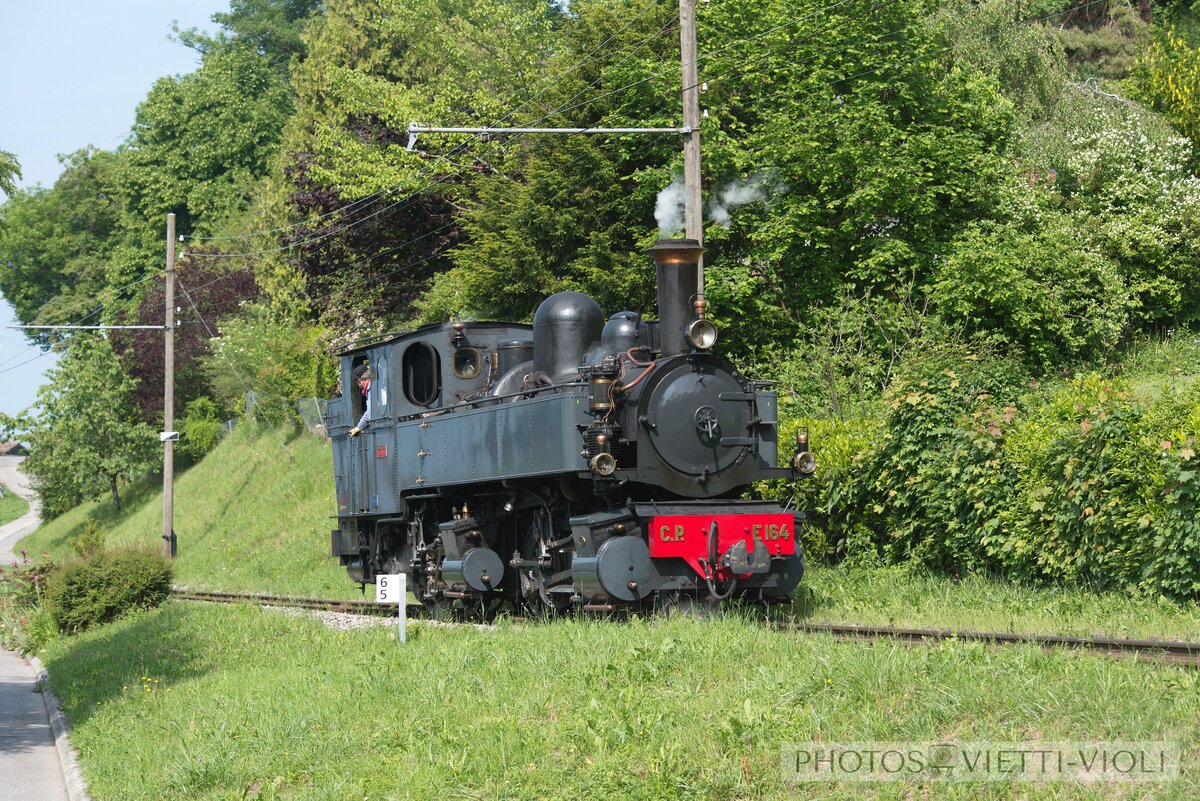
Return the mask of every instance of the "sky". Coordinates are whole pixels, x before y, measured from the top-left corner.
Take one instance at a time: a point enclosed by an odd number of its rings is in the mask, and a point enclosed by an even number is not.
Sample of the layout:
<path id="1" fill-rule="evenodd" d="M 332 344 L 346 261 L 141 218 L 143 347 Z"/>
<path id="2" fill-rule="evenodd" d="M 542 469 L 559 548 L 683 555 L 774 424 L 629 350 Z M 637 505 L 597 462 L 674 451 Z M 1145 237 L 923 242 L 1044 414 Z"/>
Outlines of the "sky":
<path id="1" fill-rule="evenodd" d="M 90 145 L 109 150 L 121 144 L 133 122 L 135 109 L 158 77 L 192 72 L 198 65 L 198 54 L 170 40 L 173 20 L 183 28 L 214 29 L 211 14 L 229 9 L 227 0 L 43 0 L 0 0 L 0 149 L 15 153 L 23 171 L 22 187 L 51 186 L 62 169 L 56 157 Z M 6 301 L 0 305 L 0 413 L 16 414 L 34 402 L 44 371 L 54 364 L 54 356 L 29 347 L 21 332 L 8 327 L 16 323 Z"/>

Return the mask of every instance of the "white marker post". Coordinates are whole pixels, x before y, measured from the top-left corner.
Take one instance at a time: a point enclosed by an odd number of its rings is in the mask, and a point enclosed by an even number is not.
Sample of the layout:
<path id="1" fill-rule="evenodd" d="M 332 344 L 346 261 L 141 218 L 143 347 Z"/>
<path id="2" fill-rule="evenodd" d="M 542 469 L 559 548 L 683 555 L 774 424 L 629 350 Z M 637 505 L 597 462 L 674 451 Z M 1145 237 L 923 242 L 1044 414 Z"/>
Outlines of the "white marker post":
<path id="1" fill-rule="evenodd" d="M 376 575 L 376 603 L 394 603 L 398 605 L 399 631 L 399 641 L 402 643 L 406 642 L 406 574 Z"/>

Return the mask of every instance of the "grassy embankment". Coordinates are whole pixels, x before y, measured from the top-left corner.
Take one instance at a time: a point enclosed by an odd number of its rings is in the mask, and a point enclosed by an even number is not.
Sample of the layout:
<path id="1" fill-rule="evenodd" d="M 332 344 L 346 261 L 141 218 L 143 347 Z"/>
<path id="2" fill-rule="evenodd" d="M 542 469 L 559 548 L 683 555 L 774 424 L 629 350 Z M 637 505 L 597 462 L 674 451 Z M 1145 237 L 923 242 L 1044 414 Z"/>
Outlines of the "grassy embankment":
<path id="1" fill-rule="evenodd" d="M 195 589 L 317 595 L 323 597 L 353 597 L 359 592 L 329 555 L 330 516 L 335 510 L 330 449 L 321 439 L 305 434 L 289 434 L 247 425 L 238 428 L 202 461 L 177 477 L 175 488 L 175 529 L 177 537 L 176 584 Z M 147 479 L 127 487 L 121 512 L 117 513 L 108 497 L 85 503 L 43 526 L 19 543 L 33 554 L 49 553 L 55 561 L 71 557 L 70 539 L 80 534 L 89 516 L 98 522 L 108 545 L 137 544 L 161 548 L 162 522 L 161 479 Z"/>
<path id="2" fill-rule="evenodd" d="M 183 474 L 176 483 L 176 529 L 179 540 L 176 583 L 197 589 L 312 595 L 322 597 L 358 597 L 359 591 L 327 552 L 330 509 L 334 508 L 329 446 L 311 435 L 292 435 L 284 452 L 277 432 L 246 427 L 233 432 L 210 456 Z M 807 620 L 1054 633 L 1200 639 L 1200 607 L 1113 594 L 1095 593 L 1076 588 L 1036 588 L 976 575 L 958 581 L 911 568 L 857 569 L 811 565 L 792 612 Z M 90 515 L 99 522 L 109 544 L 142 543 L 157 548 L 161 540 L 161 485 L 155 480 L 129 487 L 122 513 L 115 513 L 108 498 L 85 504 L 40 528 L 19 544 L 35 555 L 46 551 L 59 562 L 71 556 L 70 542 Z"/>
<path id="3" fill-rule="evenodd" d="M 28 503 L 14 492 L 10 490 L 7 486 L 0 485 L 3 490 L 3 497 L 0 497 L 0 525 L 6 524 L 21 517 L 28 511 Z"/>
<path id="4" fill-rule="evenodd" d="M 413 626 L 404 646 L 389 627 L 339 633 L 311 620 L 253 608 L 212 607 L 176 602 L 76 638 L 56 641 L 43 654 L 69 718 L 91 792 L 96 799 L 487 799 L 1060 798 L 1195 798 L 1200 791 L 1200 772 L 1187 756 L 1200 749 L 1200 675 L 1187 669 L 1027 648 L 990 649 L 976 644 L 945 643 L 929 649 L 790 636 L 737 617 L 622 622 L 576 621 L 477 628 Z M 986 783 L 922 787 L 912 784 L 804 784 L 790 789 L 780 775 L 781 748 L 789 742 L 1169 740 L 1184 747 L 1183 777 L 1174 783 L 1101 785 Z"/>

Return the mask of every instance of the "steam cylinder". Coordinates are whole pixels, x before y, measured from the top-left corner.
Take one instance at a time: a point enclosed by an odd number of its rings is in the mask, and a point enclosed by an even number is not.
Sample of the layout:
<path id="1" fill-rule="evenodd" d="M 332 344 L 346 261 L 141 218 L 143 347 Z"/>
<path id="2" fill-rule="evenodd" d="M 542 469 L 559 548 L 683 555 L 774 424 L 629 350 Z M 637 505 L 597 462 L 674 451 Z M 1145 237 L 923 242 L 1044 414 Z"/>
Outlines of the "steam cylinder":
<path id="1" fill-rule="evenodd" d="M 647 251 L 655 260 L 656 266 L 661 345 L 661 355 L 667 357 L 688 353 L 691 349 L 685 336 L 687 326 L 695 317 L 692 302 L 698 292 L 698 261 L 705 250 L 695 239 L 661 239 Z"/>
<path id="2" fill-rule="evenodd" d="M 575 378 L 578 367 L 583 363 L 585 355 L 600 339 L 604 323 L 602 312 L 596 301 L 584 294 L 572 291 L 564 291 L 551 296 L 542 302 L 535 313 L 533 326 L 534 348 L 534 371 L 547 374 L 553 382 L 558 383 Z"/>

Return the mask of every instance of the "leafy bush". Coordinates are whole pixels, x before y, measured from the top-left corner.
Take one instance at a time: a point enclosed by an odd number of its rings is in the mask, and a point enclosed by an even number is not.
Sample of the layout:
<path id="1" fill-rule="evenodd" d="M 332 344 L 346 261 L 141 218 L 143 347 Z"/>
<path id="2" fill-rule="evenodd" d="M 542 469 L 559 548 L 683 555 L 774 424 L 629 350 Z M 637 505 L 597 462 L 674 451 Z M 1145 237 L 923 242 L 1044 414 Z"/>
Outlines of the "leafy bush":
<path id="1" fill-rule="evenodd" d="M 1146 530 L 1159 479 L 1147 424 L 1147 410 L 1121 383 L 1107 381 L 1093 373 L 1057 391 L 1016 426 L 1006 450 L 1016 475 L 1014 500 L 1000 515 L 1007 536 L 996 540 L 993 552 L 1015 575 L 1080 582 L 1095 586 L 1132 586 L 1138 583 L 1142 566 L 1147 562 L 1151 540 Z"/>
<path id="2" fill-rule="evenodd" d="M 874 548 L 889 561 L 913 560 L 956 573 L 985 566 L 983 543 L 996 529 L 996 514 L 1005 497 L 1011 479 L 998 457 L 1004 430 L 1017 413 L 1015 405 L 1027 375 L 1014 359 L 970 352 L 964 345 L 932 346 L 908 359 L 885 396 L 887 412 L 871 453 L 861 457 L 845 482 L 843 520 L 847 535 L 870 531 Z"/>
<path id="3" fill-rule="evenodd" d="M 83 530 L 71 542 L 72 551 L 79 557 L 86 559 L 93 557 L 104 550 L 104 535 L 95 519 L 90 517 L 84 522 Z"/>
<path id="4" fill-rule="evenodd" d="M 1112 94 L 1087 84 L 1069 84 L 1056 101 L 1046 122 L 1026 129 L 1017 152 L 1022 173 L 1009 176 L 991 223 L 975 223 L 971 232 L 958 234 L 958 261 L 974 271 L 983 269 L 970 263 L 970 246 L 980 239 L 988 259 L 1006 270 L 996 275 L 998 282 L 1007 274 L 1038 288 L 1035 299 L 1040 302 L 1047 296 L 1069 313 L 1082 314 L 1079 321 L 1055 321 L 1048 337 L 1032 331 L 1048 344 L 1082 342 L 1063 352 L 1090 359 L 1097 348 L 1078 333 L 1101 330 L 1115 319 L 1111 313 L 1124 310 L 1123 336 L 1180 327 L 1196 319 L 1200 305 L 1200 181 L 1192 171 L 1196 149 L 1159 116 L 1113 101 Z M 1085 305 L 1100 287 L 1088 287 L 1085 273 L 1092 273 L 1121 296 L 1102 297 L 1094 310 Z M 983 298 L 1011 297 L 1008 287 L 982 287 Z M 1023 270 L 1012 261 L 1016 255 L 1027 256 L 1030 264 Z M 998 320 L 1011 340 L 1013 325 Z M 1085 272 L 1070 275 L 1075 264 Z M 1001 313 L 1002 303 L 991 307 Z M 947 278 L 944 267 L 938 277 Z"/>
<path id="5" fill-rule="evenodd" d="M 210 451 L 219 443 L 223 427 L 216 404 L 209 397 L 200 397 L 189 403 L 180 429 L 181 437 L 178 449 L 180 454 L 186 459 L 197 461 Z"/>
<path id="6" fill-rule="evenodd" d="M 142 549 L 124 548 L 99 552 L 89 558 L 69 562 L 52 576 L 46 600 L 46 608 L 59 630 L 68 633 L 76 633 L 117 618 L 134 609 L 155 607 L 168 597 L 172 581 L 172 564 L 158 552 Z"/>
<path id="7" fill-rule="evenodd" d="M 1197 436 L 1193 434 L 1177 446 L 1164 440 L 1160 461 L 1164 481 L 1161 493 L 1161 516 L 1151 522 L 1151 562 L 1143 571 L 1143 583 L 1147 588 L 1168 596 L 1182 599 L 1200 596 L 1200 477 L 1200 461 L 1197 456 L 1200 446 Z M 1191 431 L 1200 430 L 1194 419 Z"/>
<path id="8" fill-rule="evenodd" d="M 214 354 L 205 360 L 205 368 L 211 380 L 217 400 L 228 412 L 241 414 L 245 392 L 252 391 L 258 394 L 255 413 L 271 417 L 275 410 L 283 410 L 285 400 L 306 397 L 327 397 L 336 379 L 336 362 L 326 353 L 324 328 L 309 325 L 290 323 L 277 319 L 261 306 L 247 304 L 239 315 L 221 320 L 220 337 L 212 342 Z"/>
<path id="9" fill-rule="evenodd" d="M 928 313 L 928 303 L 918 298 L 911 284 L 888 293 L 859 293 L 845 287 L 837 305 L 815 307 L 798 340 L 785 347 L 766 348 L 739 362 L 747 374 L 771 376 L 777 383 L 781 414 L 786 418 L 841 418 L 876 417 L 881 409 L 880 398 L 906 354 L 946 335 L 938 319 Z"/>
<path id="10" fill-rule="evenodd" d="M 1155 110 L 1163 113 L 1176 128 L 1195 142 L 1200 142 L 1200 49 L 1193 46 L 1182 37 L 1171 31 L 1157 37 L 1138 61 L 1134 70 L 1133 85 L 1135 95 Z"/>
<path id="11" fill-rule="evenodd" d="M 1019 425 L 1008 448 L 1020 474 L 1016 496 L 1004 518 L 1009 540 L 998 554 L 1012 573 L 1185 598 L 1200 593 L 1200 534 L 1196 507 L 1197 437 L 1200 432 L 1200 382 L 1194 381 L 1151 402 L 1134 397 L 1127 384 L 1089 375 L 1056 392 Z"/>
<path id="12" fill-rule="evenodd" d="M 881 421 L 815 425 L 812 445 L 823 469 L 813 482 L 793 489 L 810 518 L 803 534 L 811 555 L 865 561 L 914 562 L 947 572 L 986 571 L 1039 582 L 1064 582 L 1183 599 L 1200 597 L 1200 381 L 1188 378 L 1145 398 L 1134 395 L 1128 382 L 1090 374 L 1056 386 L 1025 391 L 1025 375 L 1014 360 L 967 353 L 961 348 L 943 345 L 907 359 L 885 397 L 887 412 Z"/>
<path id="13" fill-rule="evenodd" d="M 987 333 L 1012 348 L 1024 348 L 1030 363 L 1043 368 L 1084 359 L 1097 360 L 1114 347 L 1124 335 L 1132 299 L 1115 262 L 1083 247 L 1064 216 L 1047 215 L 1053 221 L 1031 234 L 1016 226 L 974 225 L 955 242 L 955 250 L 943 263 L 933 287 L 933 300 L 942 317 L 963 323 L 969 333 Z"/>
<path id="14" fill-rule="evenodd" d="M 810 447 L 817 459 L 817 472 L 810 478 L 788 482 L 767 493 L 805 513 L 807 519 L 798 534 L 807 558 L 829 560 L 846 556 L 848 531 L 853 525 L 846 520 L 844 498 L 846 484 L 851 480 L 862 459 L 869 454 L 881 422 L 873 418 L 843 419 L 802 418 L 786 421 L 781 425 L 779 441 L 781 456 L 789 456 L 797 432 L 808 432 Z M 862 552 L 851 550 L 860 557 Z"/>
<path id="15" fill-rule="evenodd" d="M 47 591 L 50 578 L 57 569 L 57 565 L 45 555 L 41 562 L 22 566 L 15 562 L 7 569 L 0 565 L 0 594 L 4 594 L 15 607 L 31 608 L 41 603 Z"/>
<path id="16" fill-rule="evenodd" d="M 25 653 L 35 652 L 56 633 L 53 623 L 46 625 L 48 618 L 44 610 L 43 601 L 47 593 L 50 578 L 56 569 L 56 564 L 44 555 L 42 561 L 23 565 L 15 562 L 10 567 L 0 566 L 0 647 L 15 649 Z"/>

